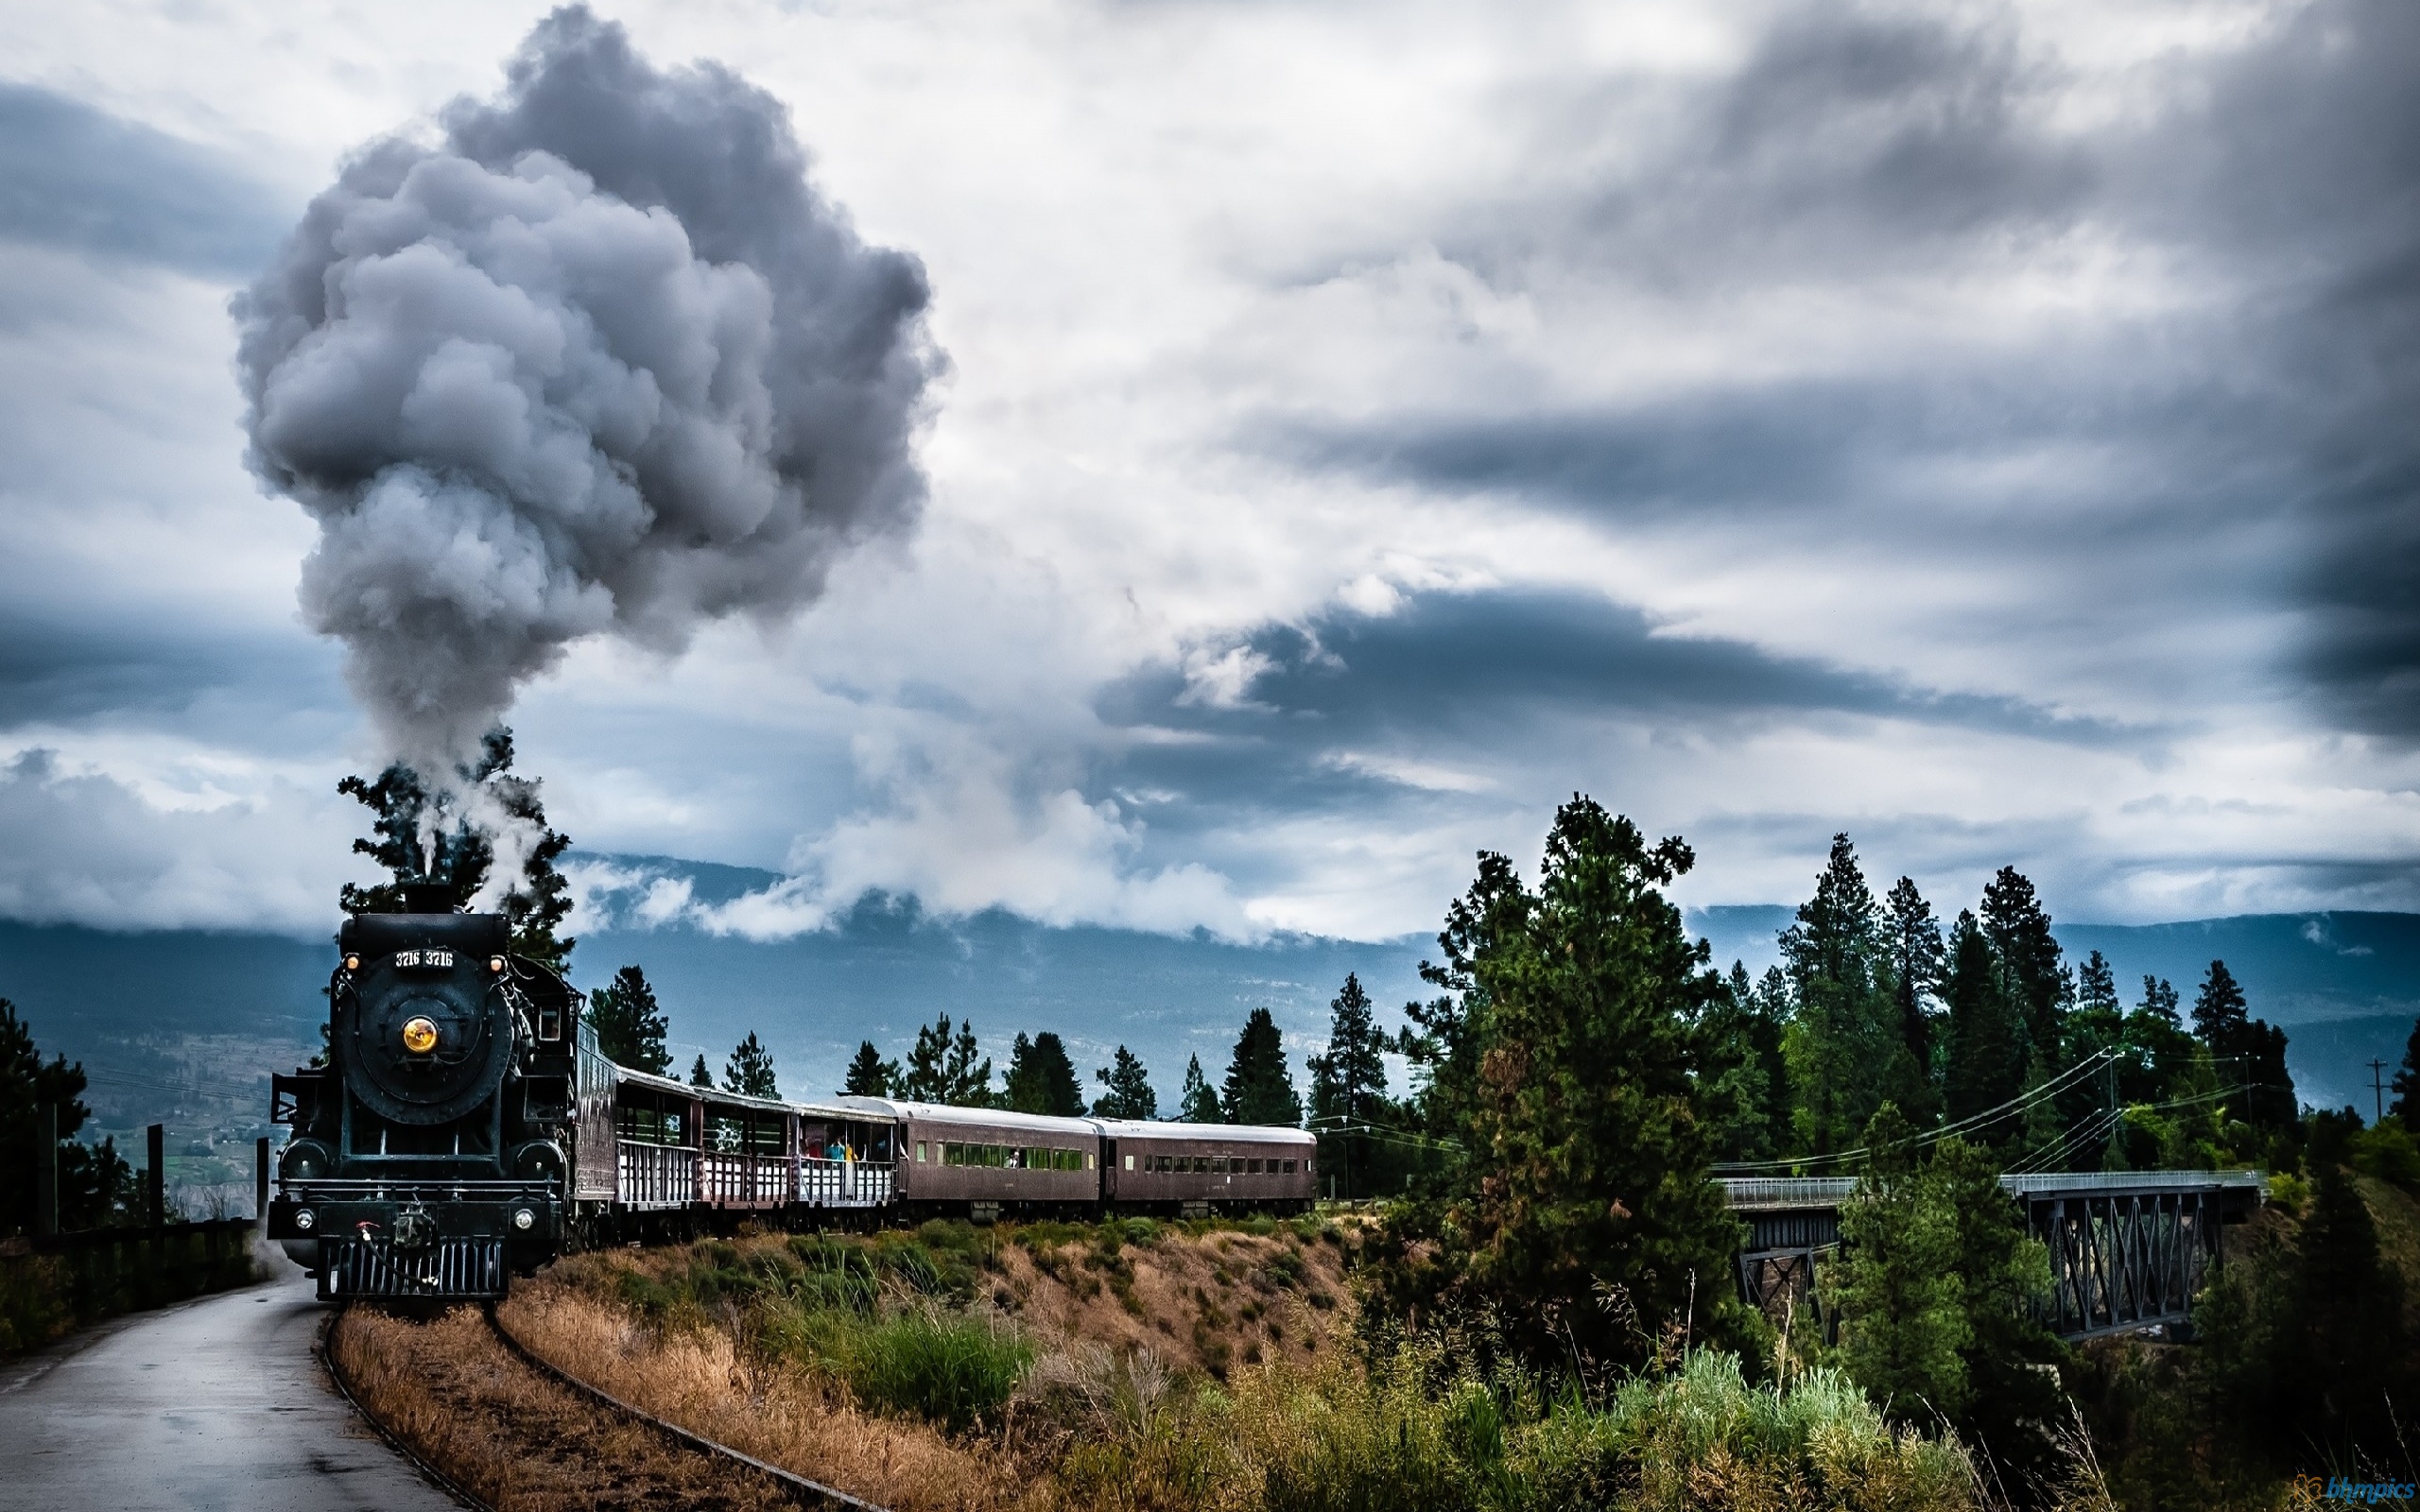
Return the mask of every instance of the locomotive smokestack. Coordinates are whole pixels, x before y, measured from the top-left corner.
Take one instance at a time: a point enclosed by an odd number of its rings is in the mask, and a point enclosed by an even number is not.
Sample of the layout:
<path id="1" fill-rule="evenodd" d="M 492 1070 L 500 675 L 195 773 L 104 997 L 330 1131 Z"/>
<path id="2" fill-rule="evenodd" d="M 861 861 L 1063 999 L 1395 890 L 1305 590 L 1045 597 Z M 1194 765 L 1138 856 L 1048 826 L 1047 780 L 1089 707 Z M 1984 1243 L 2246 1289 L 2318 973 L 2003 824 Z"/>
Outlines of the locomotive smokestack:
<path id="1" fill-rule="evenodd" d="M 925 277 L 913 256 L 867 246 L 805 180 L 806 159 L 778 101 L 715 64 L 662 73 L 635 55 L 623 29 L 573 6 L 541 22 L 509 67 L 509 87 L 497 101 L 458 100 L 441 114 L 441 146 L 389 138 L 360 151 L 308 210 L 273 267 L 235 301 L 252 468 L 268 487 L 298 501 L 321 526 L 299 591 L 307 622 L 347 644 L 346 676 L 393 753 L 428 774 L 451 771 L 509 707 L 521 684 L 555 665 L 571 642 L 601 633 L 676 652 L 704 621 L 738 613 L 776 622 L 817 597 L 837 557 L 859 541 L 912 529 L 925 491 L 909 446 L 941 359 L 925 335 Z"/>

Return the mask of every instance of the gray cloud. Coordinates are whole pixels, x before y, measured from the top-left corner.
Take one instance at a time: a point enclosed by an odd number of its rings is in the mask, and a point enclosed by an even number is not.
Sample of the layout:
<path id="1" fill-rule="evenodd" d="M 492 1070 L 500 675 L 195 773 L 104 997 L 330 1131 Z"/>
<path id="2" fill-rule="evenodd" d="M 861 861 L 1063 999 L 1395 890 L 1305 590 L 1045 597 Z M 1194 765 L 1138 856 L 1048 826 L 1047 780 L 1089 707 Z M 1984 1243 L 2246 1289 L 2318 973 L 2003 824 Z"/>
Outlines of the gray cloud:
<path id="1" fill-rule="evenodd" d="M 909 446 L 938 359 L 924 336 L 925 278 L 912 257 L 866 246 L 805 180 L 806 162 L 778 101 L 715 65 L 661 73 L 632 54 L 623 30 L 573 7 L 543 21 L 512 63 L 504 99 L 451 106 L 441 149 L 389 139 L 365 150 L 312 205 L 279 263 L 236 302 L 255 471 L 318 518 L 323 535 L 302 576 L 306 619 L 348 644 L 347 676 L 393 749 L 426 763 L 461 750 L 576 639 L 609 632 L 658 649 L 678 650 L 703 620 L 738 613 L 777 620 L 816 597 L 836 557 L 860 541 L 911 527 L 925 494 Z"/>
<path id="2" fill-rule="evenodd" d="M 273 249 L 287 208 L 234 163 L 214 152 L 31 85 L 0 82 L 0 237 L 164 266 L 204 275 L 236 274 L 255 267 Z"/>

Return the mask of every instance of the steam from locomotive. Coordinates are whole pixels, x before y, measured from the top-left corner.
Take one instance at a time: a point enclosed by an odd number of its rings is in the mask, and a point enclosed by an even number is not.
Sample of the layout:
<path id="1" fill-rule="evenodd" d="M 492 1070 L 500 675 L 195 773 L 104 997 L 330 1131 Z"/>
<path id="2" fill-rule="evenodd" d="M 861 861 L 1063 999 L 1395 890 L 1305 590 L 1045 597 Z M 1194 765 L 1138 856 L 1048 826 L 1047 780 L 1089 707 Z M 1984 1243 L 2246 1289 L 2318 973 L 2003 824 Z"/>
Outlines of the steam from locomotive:
<path id="1" fill-rule="evenodd" d="M 510 66 L 508 90 L 493 103 L 460 99 L 441 113 L 441 145 L 389 138 L 361 150 L 311 205 L 272 267 L 235 301 L 252 469 L 320 525 L 299 592 L 308 624 L 345 642 L 347 678 L 391 751 L 425 773 L 452 770 L 529 679 L 554 666 L 574 641 L 600 634 L 676 652 L 705 621 L 739 613 L 773 622 L 815 599 L 837 558 L 856 543 L 912 528 L 925 491 L 909 446 L 941 360 L 925 335 L 925 277 L 913 256 L 867 245 L 805 180 L 806 159 L 778 101 L 715 64 L 660 72 L 634 53 L 623 29 L 573 6 L 541 22 Z"/>

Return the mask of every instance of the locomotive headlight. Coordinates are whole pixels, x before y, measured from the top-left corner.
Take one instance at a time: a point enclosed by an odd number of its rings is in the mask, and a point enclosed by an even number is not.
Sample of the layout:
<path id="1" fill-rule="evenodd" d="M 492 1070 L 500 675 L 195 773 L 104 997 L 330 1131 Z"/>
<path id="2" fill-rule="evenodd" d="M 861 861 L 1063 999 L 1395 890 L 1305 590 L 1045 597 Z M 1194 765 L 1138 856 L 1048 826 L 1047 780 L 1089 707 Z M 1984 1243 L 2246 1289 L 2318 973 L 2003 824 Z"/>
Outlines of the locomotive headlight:
<path id="1" fill-rule="evenodd" d="M 492 956 L 488 964 L 492 973 L 501 974 L 505 969 L 506 962 L 502 955 Z"/>
<path id="2" fill-rule="evenodd" d="M 360 957 L 356 954 L 348 954 L 343 959 L 343 967 L 348 971 L 357 971 L 360 968 Z"/>
<path id="3" fill-rule="evenodd" d="M 298 1229 L 308 1232 L 315 1228 L 317 1215 L 309 1209 L 301 1209 L 295 1212 L 293 1220 L 295 1226 Z"/>
<path id="4" fill-rule="evenodd" d="M 515 1211 L 512 1215 L 512 1223 L 516 1229 L 529 1230 L 535 1223 L 535 1214 L 530 1209 L 523 1208 Z"/>
<path id="5" fill-rule="evenodd" d="M 439 1033 L 434 1022 L 424 1016 L 416 1016 L 406 1022 L 401 1032 L 402 1042 L 406 1051 L 416 1055 L 426 1055 L 435 1048 L 439 1040 Z"/>

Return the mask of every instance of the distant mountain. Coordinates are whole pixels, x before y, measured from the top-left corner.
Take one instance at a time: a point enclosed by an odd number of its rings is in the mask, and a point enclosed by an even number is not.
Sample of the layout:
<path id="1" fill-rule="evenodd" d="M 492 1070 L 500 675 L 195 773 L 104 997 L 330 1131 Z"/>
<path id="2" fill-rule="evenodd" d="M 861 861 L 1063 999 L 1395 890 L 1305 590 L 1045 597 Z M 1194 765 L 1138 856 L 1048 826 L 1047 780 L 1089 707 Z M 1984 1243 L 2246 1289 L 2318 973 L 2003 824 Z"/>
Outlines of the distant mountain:
<path id="1" fill-rule="evenodd" d="M 785 1091 L 828 1094 L 860 1039 L 897 1056 L 937 1011 L 973 1022 L 999 1070 L 1018 1031 L 1058 1030 L 1086 1074 L 1122 1042 L 1144 1057 L 1165 1106 L 1172 1105 L 1188 1055 L 1218 1079 L 1249 1008 L 1269 1005 L 1287 1032 L 1293 1071 L 1325 1035 L 1328 1001 L 1352 971 L 1386 1011 L 1425 994 L 1415 967 L 1436 948 L 1428 933 L 1368 943 L 1284 935 L 1257 946 L 1092 927 L 1054 928 L 996 911 L 960 919 L 933 919 L 912 903 L 869 899 L 828 929 L 766 944 L 704 933 L 690 915 L 654 929 L 642 925 L 636 902 L 655 879 L 686 885 L 691 904 L 717 904 L 773 884 L 773 873 L 647 857 L 587 857 L 636 881 L 603 897 L 602 918 L 582 930 L 572 975 L 581 988 L 598 987 L 623 963 L 644 965 L 668 1012 L 682 1069 L 701 1051 L 717 1072 L 738 1039 L 756 1031 L 772 1050 Z M 316 1048 L 333 943 L 275 936 L 189 932 L 129 934 L 0 923 L 0 991 L 26 1012 L 44 1048 L 84 1060 L 95 1076 L 94 1101 L 115 1129 L 163 1118 L 183 1128 L 249 1135 L 265 1108 L 267 1072 L 289 1066 Z M 2305 1101 L 2371 1109 L 2369 1058 L 2396 1064 L 2420 1005 L 2420 915 L 2264 915 L 2155 926 L 2059 925 L 2058 936 L 2073 958 L 2098 948 L 2111 960 L 2130 1003 L 2145 972 L 2169 977 L 2188 1000 L 2211 958 L 2224 958 L 2246 987 L 2255 1012 L 2289 1028 L 2290 1065 Z M 1686 924 L 1708 939 L 1720 968 L 1738 958 L 1754 975 L 1775 960 L 1774 936 L 1791 920 L 1787 906 L 1692 909 Z"/>

